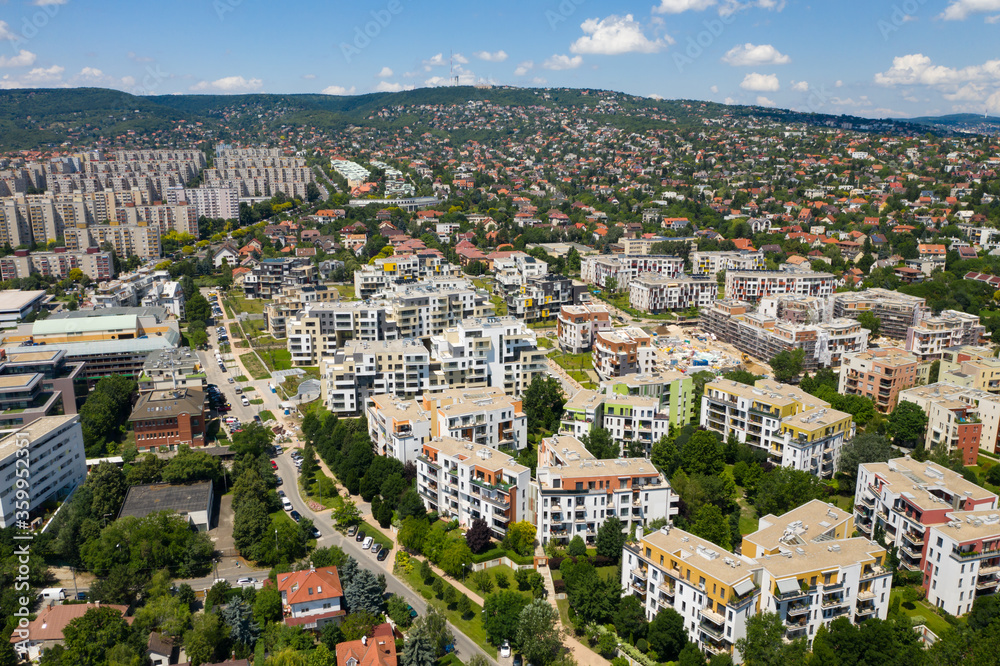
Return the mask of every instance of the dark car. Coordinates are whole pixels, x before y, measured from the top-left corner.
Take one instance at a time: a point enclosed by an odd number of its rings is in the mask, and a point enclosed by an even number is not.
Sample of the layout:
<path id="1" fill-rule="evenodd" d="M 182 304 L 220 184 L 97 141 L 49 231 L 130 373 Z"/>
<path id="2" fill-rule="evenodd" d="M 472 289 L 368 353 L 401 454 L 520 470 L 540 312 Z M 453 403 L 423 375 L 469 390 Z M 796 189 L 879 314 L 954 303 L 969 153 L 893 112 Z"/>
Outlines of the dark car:
<path id="1" fill-rule="evenodd" d="M 388 557 L 390 550 L 389 548 L 384 548 L 379 551 L 377 557 L 377 561 L 384 561 Z M 415 610 L 414 613 L 415 615 Z"/>
<path id="2" fill-rule="evenodd" d="M 364 530 L 359 530 L 356 535 L 355 538 L 357 542 L 363 542 L 366 537 L 367 536 Z"/>
<path id="3" fill-rule="evenodd" d="M 418 614 L 416 610 L 410 605 L 408 605 L 407 609 L 411 618 L 416 618 Z M 389 551 L 384 551 L 387 552 Z"/>
<path id="4" fill-rule="evenodd" d="M 76 595 L 76 599 L 79 601 L 86 601 L 87 597 L 87 593 L 83 592 L 78 592 Z"/>
<path id="5" fill-rule="evenodd" d="M 322 535 L 319 529 L 314 526 L 311 531 L 312 537 L 316 539 L 320 539 Z"/>
<path id="6" fill-rule="evenodd" d="M 301 514 L 299 514 L 296 510 L 292 510 L 289 515 L 295 522 L 299 522 L 301 519 Z"/>
<path id="7" fill-rule="evenodd" d="M 283 483 L 283 479 L 279 476 L 277 476 L 276 479 L 276 484 L 277 486 L 281 486 Z"/>

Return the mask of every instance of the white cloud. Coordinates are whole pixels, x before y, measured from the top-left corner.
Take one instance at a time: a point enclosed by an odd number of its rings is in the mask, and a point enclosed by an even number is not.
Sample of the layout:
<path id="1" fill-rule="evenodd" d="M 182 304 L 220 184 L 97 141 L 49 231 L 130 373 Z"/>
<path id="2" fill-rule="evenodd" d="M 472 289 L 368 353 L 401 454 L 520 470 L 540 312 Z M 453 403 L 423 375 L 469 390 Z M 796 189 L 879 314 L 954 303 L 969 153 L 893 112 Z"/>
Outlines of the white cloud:
<path id="1" fill-rule="evenodd" d="M 530 70 L 534 68 L 534 61 L 528 60 L 520 63 L 514 71 L 514 76 L 523 76 L 527 74 Z"/>
<path id="2" fill-rule="evenodd" d="M 23 82 L 27 84 L 50 83 L 60 82 L 65 68 L 56 64 L 48 68 L 36 68 L 29 71 L 23 78 Z"/>
<path id="3" fill-rule="evenodd" d="M 1000 0 L 953 0 L 939 17 L 945 20 L 966 20 L 971 14 L 990 13 L 1000 11 Z"/>
<path id="4" fill-rule="evenodd" d="M 804 81 L 799 81 L 797 82 L 793 80 L 791 84 L 791 89 L 795 91 L 802 92 L 806 92 L 809 90 L 809 86 L 808 82 Z"/>
<path id="5" fill-rule="evenodd" d="M 761 95 L 762 96 L 757 96 L 756 100 L 756 104 L 760 106 L 772 107 L 775 106 L 775 102 L 766 97 Z"/>
<path id="6" fill-rule="evenodd" d="M 122 84 L 127 87 L 132 87 L 136 84 L 136 79 L 131 76 L 126 76 L 122 78 Z"/>
<path id="7" fill-rule="evenodd" d="M 454 53 L 451 57 L 454 62 L 460 64 L 468 64 L 469 60 L 460 53 Z"/>
<path id="8" fill-rule="evenodd" d="M 448 61 L 443 57 L 443 53 L 439 53 L 428 59 L 421 62 L 428 71 L 432 67 L 444 66 L 448 64 Z"/>
<path id="9" fill-rule="evenodd" d="M 837 80 L 834 85 L 838 88 L 843 86 L 843 81 L 841 80 Z"/>
<path id="10" fill-rule="evenodd" d="M 721 16 L 729 16 L 738 12 L 747 10 L 753 8 L 757 8 L 766 10 L 779 12 L 783 10 L 785 6 L 785 0 L 750 0 L 746 2 L 741 2 L 738 0 L 723 0 L 723 4 L 720 6 L 718 11 Z"/>
<path id="11" fill-rule="evenodd" d="M 888 71 L 875 74 L 875 83 L 886 86 L 909 85 L 922 85 L 938 88 L 955 94 L 963 83 L 993 83 L 1000 82 L 1000 60 L 991 60 L 979 65 L 975 65 L 957 69 L 939 65 L 933 65 L 930 58 L 922 54 L 910 54 L 894 58 L 892 66 Z"/>
<path id="12" fill-rule="evenodd" d="M 533 84 L 538 85 L 543 85 L 547 83 L 546 79 L 542 77 L 533 77 L 532 82 Z"/>
<path id="13" fill-rule="evenodd" d="M 231 76 L 218 79 L 214 81 L 202 81 L 188 88 L 193 91 L 198 91 L 213 90 L 223 92 L 250 92 L 260 90 L 263 85 L 262 79 L 256 78 L 247 79 L 241 76 Z"/>
<path id="14" fill-rule="evenodd" d="M 995 24 L 999 22 L 1000 22 L 1000 15 L 992 15 L 994 16 L 989 16 L 984 19 L 985 22 L 989 24 Z"/>
<path id="15" fill-rule="evenodd" d="M 749 91 L 768 92 L 778 91 L 780 87 L 779 81 L 776 75 L 772 74 L 765 75 L 754 72 L 746 75 L 739 87 Z"/>
<path id="16" fill-rule="evenodd" d="M 21 49 L 16 56 L 8 57 L 0 55 L 0 68 L 26 67 L 33 65 L 36 59 L 36 55 L 33 53 L 23 49 Z"/>
<path id="17" fill-rule="evenodd" d="M 10 30 L 9 24 L 5 21 L 0 20 L 0 40 L 9 41 L 13 41 L 18 40 L 21 38 Z"/>
<path id="18" fill-rule="evenodd" d="M 652 9 L 655 13 L 668 14 L 676 14 L 688 11 L 702 11 L 714 5 L 717 0 L 660 0 L 660 4 Z"/>
<path id="19" fill-rule="evenodd" d="M 661 39 L 650 40 L 643 32 L 642 26 L 634 19 L 632 13 L 624 16 L 611 15 L 603 19 L 589 18 L 580 25 L 585 34 L 576 40 L 569 49 L 572 53 L 587 54 L 616 55 L 631 52 L 648 53 L 655 53 L 667 44 Z"/>
<path id="20" fill-rule="evenodd" d="M 504 50 L 499 50 L 493 53 L 486 51 L 479 51 L 472 54 L 476 57 L 482 60 L 490 62 L 502 62 L 508 59 L 508 55 Z"/>
<path id="21" fill-rule="evenodd" d="M 832 105 L 839 106 L 864 107 L 870 106 L 873 104 L 868 100 L 867 96 L 861 96 L 857 101 L 850 97 L 846 98 L 842 98 L 835 96 L 829 100 Z"/>
<path id="22" fill-rule="evenodd" d="M 792 61 L 789 56 L 781 53 L 772 45 L 767 44 L 757 45 L 750 43 L 735 46 L 723 56 L 722 61 L 733 66 L 747 66 L 780 65 L 787 64 Z"/>
<path id="23" fill-rule="evenodd" d="M 393 70 L 387 66 L 384 66 L 376 76 L 380 78 L 387 78 L 393 76 Z"/>
<path id="24" fill-rule="evenodd" d="M 405 90 L 411 90 L 415 87 L 412 85 L 404 85 L 399 83 L 386 81 L 380 81 L 374 88 L 374 92 L 397 92 Z"/>
<path id="25" fill-rule="evenodd" d="M 713 93 L 718 93 L 719 91 L 719 89 L 717 85 L 713 85 L 710 87 L 710 91 Z"/>
<path id="26" fill-rule="evenodd" d="M 302 78 L 306 80 L 313 80 L 317 78 L 315 74 L 306 74 L 302 75 Z"/>
<path id="27" fill-rule="evenodd" d="M 943 97 L 951 101 L 980 101 L 984 99 L 985 93 L 985 88 L 981 85 L 972 83 L 968 83 L 952 93 L 944 93 Z"/>
<path id="28" fill-rule="evenodd" d="M 561 70 L 574 69 L 580 66 L 584 60 L 579 55 L 571 57 L 566 55 L 560 55 L 556 54 L 545 60 L 542 64 L 543 68 L 551 70 Z"/>
<path id="29" fill-rule="evenodd" d="M 321 91 L 322 94 L 343 96 L 344 95 L 354 95 L 356 88 L 353 86 L 346 88 L 342 86 L 332 85 L 325 88 Z"/>
<path id="30" fill-rule="evenodd" d="M 731 97 L 726 97 L 723 102 L 724 104 L 729 105 L 734 105 L 737 103 L 735 99 Z"/>
<path id="31" fill-rule="evenodd" d="M 86 66 L 80 72 L 77 76 L 82 78 L 89 79 L 102 79 L 104 75 L 103 71 L 97 68 Z"/>

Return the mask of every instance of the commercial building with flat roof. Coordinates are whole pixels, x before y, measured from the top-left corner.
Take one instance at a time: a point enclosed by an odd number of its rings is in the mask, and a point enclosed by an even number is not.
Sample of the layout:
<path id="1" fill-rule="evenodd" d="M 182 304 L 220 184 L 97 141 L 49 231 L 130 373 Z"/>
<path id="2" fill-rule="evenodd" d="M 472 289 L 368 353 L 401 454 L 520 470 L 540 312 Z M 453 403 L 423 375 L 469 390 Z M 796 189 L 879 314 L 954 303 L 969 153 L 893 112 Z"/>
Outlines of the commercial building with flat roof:
<path id="1" fill-rule="evenodd" d="M 190 524 L 200 531 L 206 531 L 212 527 L 214 492 L 211 480 L 187 484 L 156 483 L 130 486 L 117 518 L 121 518 L 129 516 L 141 518 L 160 511 L 172 511 L 186 518 Z"/>
<path id="2" fill-rule="evenodd" d="M 45 290 L 0 290 L 0 326 L 8 327 L 16 324 L 31 314 L 40 310 L 47 300 Z"/>

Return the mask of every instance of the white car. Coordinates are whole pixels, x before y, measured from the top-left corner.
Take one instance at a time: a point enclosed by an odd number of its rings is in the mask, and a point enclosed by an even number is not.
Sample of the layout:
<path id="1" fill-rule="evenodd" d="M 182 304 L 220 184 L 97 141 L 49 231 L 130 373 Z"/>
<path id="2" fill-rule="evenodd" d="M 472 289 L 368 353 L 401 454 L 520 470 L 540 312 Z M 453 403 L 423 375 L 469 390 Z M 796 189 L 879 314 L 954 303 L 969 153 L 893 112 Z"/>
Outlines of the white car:
<path id="1" fill-rule="evenodd" d="M 290 511 L 294 508 L 290 501 L 287 497 L 282 497 L 282 506 L 285 511 Z"/>
<path id="2" fill-rule="evenodd" d="M 500 654 L 501 658 L 509 658 L 511 655 L 511 649 L 508 641 L 504 641 L 500 648 Z"/>
<path id="3" fill-rule="evenodd" d="M 255 585 L 257 579 L 250 577 L 245 577 L 237 580 L 237 586 L 242 587 L 250 587 Z"/>
<path id="4" fill-rule="evenodd" d="M 370 549 L 373 542 L 373 537 L 369 536 L 367 537 L 366 537 L 362 544 L 362 548 L 365 550 L 369 550 Z"/>

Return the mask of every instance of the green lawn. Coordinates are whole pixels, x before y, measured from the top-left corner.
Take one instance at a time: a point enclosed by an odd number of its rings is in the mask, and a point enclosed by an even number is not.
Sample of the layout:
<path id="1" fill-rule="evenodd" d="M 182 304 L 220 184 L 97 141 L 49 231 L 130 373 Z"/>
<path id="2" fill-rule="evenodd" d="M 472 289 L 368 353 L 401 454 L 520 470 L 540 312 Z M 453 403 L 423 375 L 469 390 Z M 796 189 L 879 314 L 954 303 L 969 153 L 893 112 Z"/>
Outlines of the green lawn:
<path id="1" fill-rule="evenodd" d="M 251 352 L 240 355 L 240 359 L 246 369 L 255 380 L 265 379 L 269 379 L 271 375 L 258 359 L 255 353 Z"/>
<path id="2" fill-rule="evenodd" d="M 925 601 L 918 601 L 911 604 L 900 604 L 900 611 L 909 617 L 916 624 L 924 624 L 940 638 L 950 626 L 946 620 L 936 613 L 931 605 Z M 902 588 L 892 588 L 890 599 L 899 596 L 902 592 Z"/>
<path id="3" fill-rule="evenodd" d="M 490 575 L 494 582 L 493 592 L 497 592 L 500 588 L 496 584 L 496 578 L 497 574 L 501 574 L 506 575 L 509 585 L 508 589 L 520 592 L 524 596 L 529 600 L 533 600 L 533 596 L 531 590 L 520 591 L 514 578 L 514 570 L 505 565 L 491 567 L 485 570 Z M 476 591 L 473 587 L 469 589 Z"/>
<path id="4" fill-rule="evenodd" d="M 568 354 L 561 352 L 557 352 L 548 356 L 553 359 L 558 365 L 567 370 L 583 370 L 593 368 L 592 357 L 592 353 L 588 352 L 577 354 Z"/>
<path id="5" fill-rule="evenodd" d="M 546 337 L 537 337 L 537 346 L 541 348 L 552 348 L 556 345 L 553 341 Z"/>
<path id="6" fill-rule="evenodd" d="M 365 531 L 366 535 L 373 537 L 373 541 L 380 544 L 384 548 L 393 548 L 394 545 L 391 539 L 387 537 L 376 527 L 365 521 L 363 521 L 359 527 L 359 529 Z"/>
<path id="7" fill-rule="evenodd" d="M 252 399 L 248 402 L 252 405 L 259 405 L 263 404 L 263 399 Z"/>
<path id="8" fill-rule="evenodd" d="M 259 299 L 248 299 L 242 296 L 234 295 L 229 299 L 233 305 L 236 312 L 254 314 L 263 314 L 265 306 L 270 301 Z"/>
<path id="9" fill-rule="evenodd" d="M 355 288 L 353 284 L 337 284 L 339 285 L 334 285 L 339 293 L 341 300 L 355 300 Z"/>
<path id="10" fill-rule="evenodd" d="M 273 413 L 268 410 L 262 410 L 259 415 L 262 421 L 266 422 L 267 421 L 275 418 Z"/>
<path id="11" fill-rule="evenodd" d="M 270 371 L 283 370 L 287 370 L 292 368 L 291 357 L 291 352 L 286 349 L 269 349 L 259 351 L 259 354 Z"/>
<path id="12" fill-rule="evenodd" d="M 471 639 L 488 654 L 496 654 L 496 648 L 489 644 L 481 619 L 482 607 L 474 603 L 471 604 L 472 610 L 469 619 L 465 619 L 455 610 L 446 608 L 443 601 L 435 599 L 431 586 L 425 584 L 418 573 L 419 563 L 414 559 L 412 572 L 408 574 L 402 573 L 396 574 L 401 578 L 413 589 L 426 599 L 432 600 L 436 604 L 443 608 L 448 619 L 459 631 Z M 446 579 L 445 584 L 451 586 Z"/>

